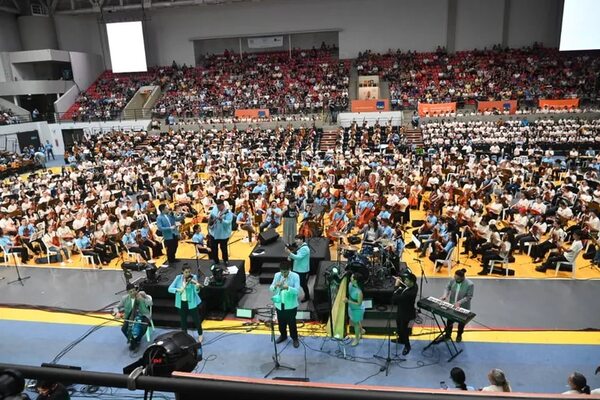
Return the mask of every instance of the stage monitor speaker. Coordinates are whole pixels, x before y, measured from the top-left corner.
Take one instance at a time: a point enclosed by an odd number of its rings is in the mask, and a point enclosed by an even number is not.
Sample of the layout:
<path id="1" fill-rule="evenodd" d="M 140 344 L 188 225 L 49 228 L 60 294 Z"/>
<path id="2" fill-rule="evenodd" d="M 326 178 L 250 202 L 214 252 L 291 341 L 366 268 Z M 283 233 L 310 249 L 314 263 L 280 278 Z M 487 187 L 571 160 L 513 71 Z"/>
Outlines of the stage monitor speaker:
<path id="1" fill-rule="evenodd" d="M 266 245 L 274 242 L 279 238 L 279 234 L 277 233 L 275 229 L 269 229 L 259 234 L 259 240 L 261 245 Z"/>
<path id="2" fill-rule="evenodd" d="M 236 317 L 239 318 L 243 318 L 252 319 L 254 316 L 254 309 L 238 308 L 236 308 Z"/>
<path id="3" fill-rule="evenodd" d="M 307 321 L 311 320 L 311 311 L 299 310 L 297 312 L 296 319 L 299 320 Z"/>

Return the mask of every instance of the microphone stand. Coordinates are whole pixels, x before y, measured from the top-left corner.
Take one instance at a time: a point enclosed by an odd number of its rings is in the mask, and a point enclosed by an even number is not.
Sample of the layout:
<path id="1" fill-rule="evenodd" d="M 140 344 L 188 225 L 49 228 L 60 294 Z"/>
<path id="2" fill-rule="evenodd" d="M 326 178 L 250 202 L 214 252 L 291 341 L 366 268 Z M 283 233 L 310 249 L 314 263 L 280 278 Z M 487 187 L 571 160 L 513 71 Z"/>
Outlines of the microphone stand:
<path id="1" fill-rule="evenodd" d="M 274 326 L 275 322 L 274 318 L 275 312 L 275 307 L 270 305 L 271 329 L 271 340 L 274 346 L 274 355 L 273 357 L 274 365 L 268 373 L 263 377 L 266 378 L 274 371 L 280 369 L 284 369 L 288 370 L 295 371 L 295 368 L 283 365 L 279 363 L 279 358 L 276 340 L 275 337 L 275 330 Z"/>
<path id="2" fill-rule="evenodd" d="M 384 361 L 384 365 L 380 366 L 380 372 L 386 371 L 386 376 L 388 376 L 390 364 L 393 362 L 401 362 L 407 359 L 399 357 L 391 358 L 391 330 L 392 332 L 391 323 L 391 317 L 393 313 L 393 297 L 401 287 L 398 287 L 392 294 L 391 308 L 388 314 L 387 325 L 386 324 L 387 334 L 387 357 L 380 356 L 375 353 L 373 357 Z"/>
<path id="3" fill-rule="evenodd" d="M 420 259 L 416 258 L 414 260 L 418 262 L 419 262 L 420 270 L 421 274 L 420 278 L 419 291 L 419 300 L 422 299 L 423 281 L 424 279 L 427 284 L 428 284 L 428 280 L 426 276 L 425 272 L 422 265 L 422 261 Z"/>
<path id="4" fill-rule="evenodd" d="M 21 277 L 19 268 L 18 267 L 16 259 L 16 256 L 13 256 L 14 265 L 17 273 L 17 279 L 12 281 L 9 281 L 7 284 L 9 285 L 13 283 L 19 282 L 22 285 L 20 286 L 24 286 L 24 281 L 31 278 L 29 277 L 31 276 Z"/>

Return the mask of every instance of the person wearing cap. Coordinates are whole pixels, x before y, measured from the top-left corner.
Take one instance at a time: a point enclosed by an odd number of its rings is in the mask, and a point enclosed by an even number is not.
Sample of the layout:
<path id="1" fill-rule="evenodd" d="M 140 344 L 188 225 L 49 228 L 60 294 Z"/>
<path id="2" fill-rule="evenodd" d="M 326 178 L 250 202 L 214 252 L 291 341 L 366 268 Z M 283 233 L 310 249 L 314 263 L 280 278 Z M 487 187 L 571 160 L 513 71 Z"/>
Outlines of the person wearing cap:
<path id="1" fill-rule="evenodd" d="M 397 337 L 391 340 L 395 343 L 405 344 L 402 354 L 406 355 L 410 352 L 411 348 L 409 337 L 409 324 L 416 316 L 415 307 L 414 307 L 418 291 L 417 279 L 415 275 L 409 272 L 401 277 L 394 277 L 396 290 L 393 292 L 392 303 L 397 305 L 396 323 L 397 331 Z"/>
<path id="2" fill-rule="evenodd" d="M 276 273 L 270 286 L 270 290 L 273 294 L 272 299 L 276 309 L 277 314 L 278 326 L 280 334 L 276 341 L 277 344 L 284 342 L 287 338 L 287 329 L 289 325 L 290 336 L 293 341 L 294 349 L 299 347 L 296 319 L 297 308 L 299 304 L 298 299 L 300 288 L 300 278 L 298 274 L 290 271 L 290 266 L 288 262 L 283 262 L 280 266 L 280 272 Z"/>
<path id="3" fill-rule="evenodd" d="M 213 260 L 215 264 L 219 264 L 220 261 L 218 251 L 219 247 L 220 247 L 225 265 L 228 265 L 228 242 L 232 232 L 233 213 L 226 206 L 224 200 L 218 199 L 215 206 L 210 210 L 209 217 L 208 229 L 210 237 L 209 243 Z"/>
<path id="4" fill-rule="evenodd" d="M 150 323 L 151 314 L 150 308 L 153 303 L 151 296 L 142 291 L 139 291 L 135 285 L 128 283 L 126 286 L 127 294 L 123 296 L 118 304 L 113 310 L 113 315 L 117 316 L 124 319 L 121 330 L 127 339 L 130 350 L 136 350 Z"/>

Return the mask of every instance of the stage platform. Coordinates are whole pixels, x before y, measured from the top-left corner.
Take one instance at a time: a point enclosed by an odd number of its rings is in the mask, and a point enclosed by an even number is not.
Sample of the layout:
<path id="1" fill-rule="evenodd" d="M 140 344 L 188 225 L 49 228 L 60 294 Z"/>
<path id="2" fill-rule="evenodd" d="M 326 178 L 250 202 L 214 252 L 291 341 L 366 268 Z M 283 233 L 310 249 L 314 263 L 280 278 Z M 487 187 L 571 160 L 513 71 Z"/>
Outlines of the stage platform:
<path id="1" fill-rule="evenodd" d="M 170 327 L 179 326 L 179 316 L 175 305 L 174 294 L 168 293 L 168 287 L 177 275 L 181 273 L 184 265 L 190 265 L 193 274 L 198 274 L 201 283 L 205 276 L 211 278 L 212 274 L 210 269 L 213 264 L 210 260 L 183 259 L 173 263 L 168 267 L 159 268 L 156 283 L 151 283 L 146 280 L 139 287 L 153 297 L 153 320 L 156 326 Z M 243 294 L 246 286 L 246 274 L 243 260 L 229 260 L 229 267 L 237 267 L 237 273 L 225 275 L 225 281 L 223 285 L 215 285 L 211 280 L 211 284 L 201 289 L 200 294 L 202 301 L 200 312 L 202 319 L 215 319 L 222 320 L 228 313 L 234 310 Z"/>
<path id="2" fill-rule="evenodd" d="M 250 261 L 250 274 L 255 275 L 259 275 L 262 269 L 262 265 L 266 263 L 279 263 L 288 259 L 285 250 L 285 243 L 280 236 L 275 242 L 265 245 L 258 244 L 252 251 L 249 257 Z M 316 274 L 319 267 L 320 262 L 330 260 L 329 241 L 327 238 L 319 237 L 309 239 L 308 243 L 311 248 L 310 263 L 310 275 Z"/>

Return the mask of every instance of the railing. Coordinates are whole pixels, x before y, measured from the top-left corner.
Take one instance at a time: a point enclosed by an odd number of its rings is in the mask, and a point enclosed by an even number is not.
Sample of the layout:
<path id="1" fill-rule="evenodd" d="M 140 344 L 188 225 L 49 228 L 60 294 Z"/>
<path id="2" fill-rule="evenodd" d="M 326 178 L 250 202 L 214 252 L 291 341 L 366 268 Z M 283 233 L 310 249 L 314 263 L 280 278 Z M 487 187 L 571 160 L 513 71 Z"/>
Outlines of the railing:
<path id="1" fill-rule="evenodd" d="M 555 400 L 564 396 L 553 394 L 510 393 L 452 391 L 411 388 L 337 384 L 333 385 L 303 382 L 197 375 L 189 375 L 189 377 L 160 377 L 142 376 L 131 378 L 124 374 L 93 372 L 66 369 L 5 364 L 0 364 L 0 371 L 10 369 L 18 371 L 27 379 L 45 380 L 52 382 L 68 382 L 105 387 L 122 388 L 150 391 L 177 393 L 179 399 L 194 399 L 205 397 L 233 398 L 243 400 L 262 400 L 270 398 L 284 398 L 288 400 L 303 400 L 307 399 L 320 400 L 412 400 L 463 399 L 484 398 L 492 400 L 508 399 L 550 399 Z M 578 399 L 589 398 L 589 396 L 571 395 L 564 397 Z"/>

